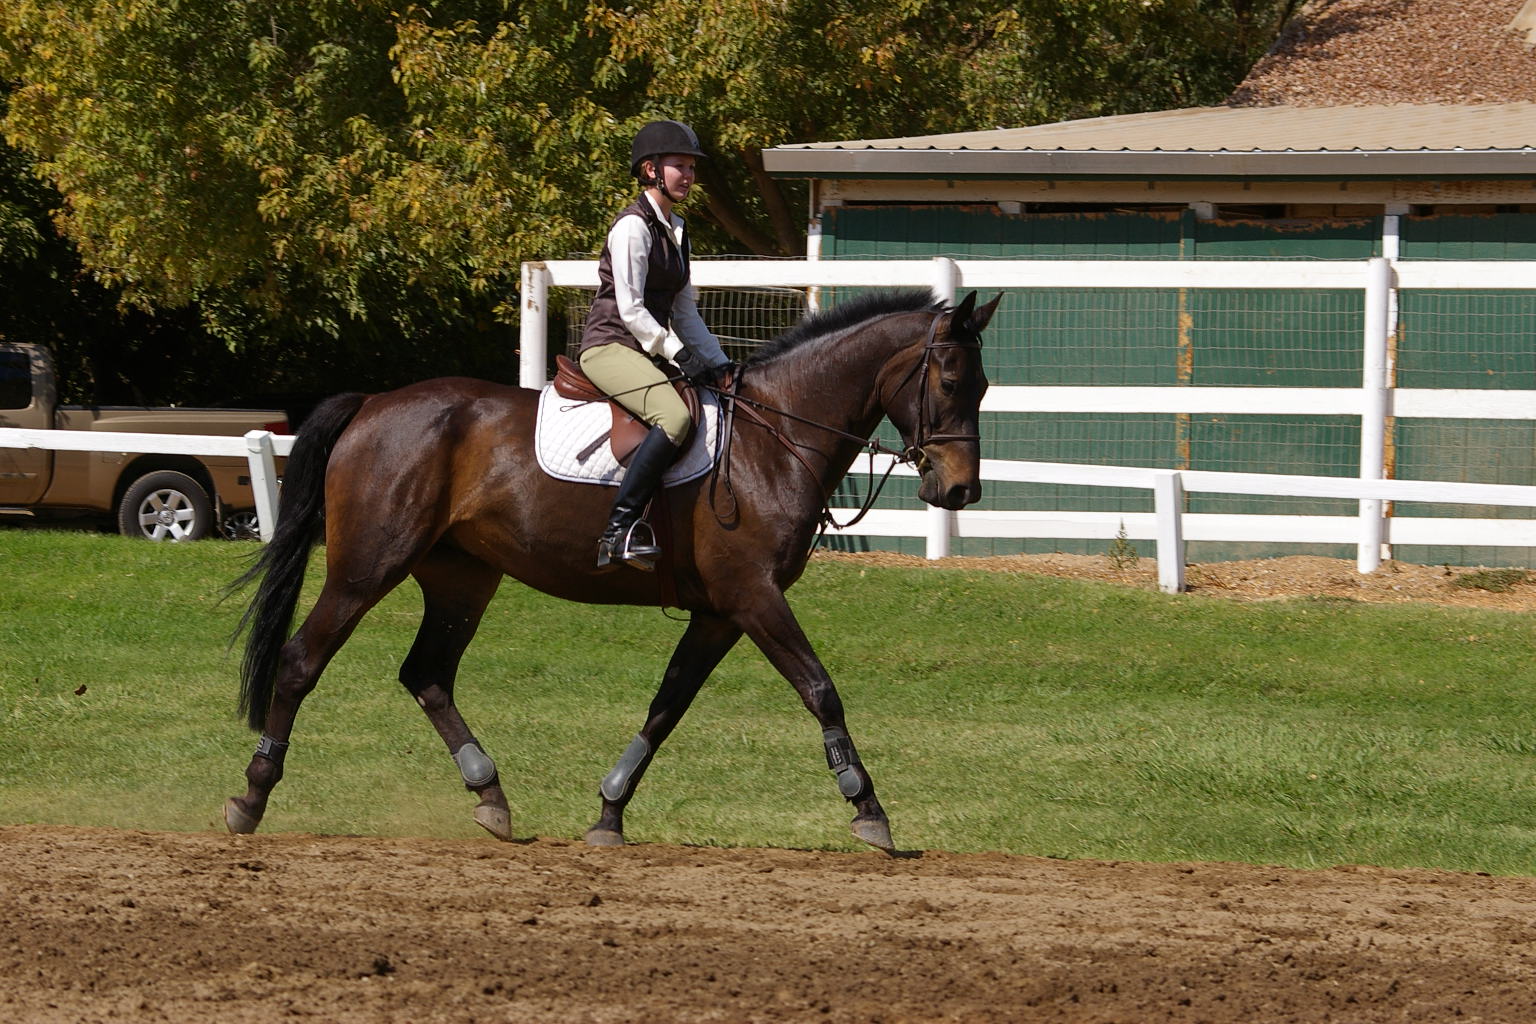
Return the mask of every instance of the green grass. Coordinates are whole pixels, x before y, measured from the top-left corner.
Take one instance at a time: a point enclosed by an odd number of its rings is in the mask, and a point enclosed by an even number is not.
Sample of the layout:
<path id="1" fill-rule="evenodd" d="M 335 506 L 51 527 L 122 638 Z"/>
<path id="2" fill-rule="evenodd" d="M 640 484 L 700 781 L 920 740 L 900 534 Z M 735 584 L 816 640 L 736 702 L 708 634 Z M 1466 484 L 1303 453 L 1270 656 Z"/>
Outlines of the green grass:
<path id="1" fill-rule="evenodd" d="M 1163 861 L 1209 859 L 1310 866 L 1353 862 L 1536 875 L 1535 637 L 1526 618 L 1511 613 L 1310 600 L 1240 604 L 1044 578 L 960 569 L 879 569 L 816 561 L 789 596 L 847 703 L 850 725 L 904 848 Z M 2 529 L 0 549 L 0 823 L 43 822 L 173 830 L 216 829 L 223 797 L 239 792 L 254 738 L 235 718 L 237 654 L 225 646 L 242 606 L 217 597 L 257 549 L 251 542 L 161 546 L 95 534 Z M 596 815 L 596 785 L 638 727 L 682 624 L 653 609 L 587 607 L 551 600 L 509 581 L 498 596 L 460 671 L 459 705 L 500 768 L 519 834 L 577 837 Z M 430 725 L 393 679 L 415 631 L 420 599 L 408 583 L 367 618 L 305 705 L 264 830 L 473 837 L 472 801 Z M 744 642 L 722 665 L 647 775 L 626 821 L 634 841 L 856 849 L 812 719 L 755 648 Z"/>

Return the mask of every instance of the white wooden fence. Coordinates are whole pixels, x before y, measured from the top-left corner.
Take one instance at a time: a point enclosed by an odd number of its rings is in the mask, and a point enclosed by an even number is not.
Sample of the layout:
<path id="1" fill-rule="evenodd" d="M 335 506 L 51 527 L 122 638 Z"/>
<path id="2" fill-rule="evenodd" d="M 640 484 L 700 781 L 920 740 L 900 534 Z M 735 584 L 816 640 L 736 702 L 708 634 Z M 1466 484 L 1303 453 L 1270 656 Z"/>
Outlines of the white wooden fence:
<path id="1" fill-rule="evenodd" d="M 1351 262 L 957 261 L 941 258 L 930 261 L 695 261 L 693 275 L 700 287 L 928 286 L 950 302 L 962 288 L 1359 289 L 1365 294 L 1364 367 L 1360 388 L 1317 388 L 993 386 L 981 407 L 987 412 L 1050 413 L 1326 414 L 1359 416 L 1363 430 L 1359 479 L 983 460 L 983 480 L 1147 489 L 1154 495 L 1154 513 L 874 509 L 849 535 L 924 537 L 929 558 L 945 557 L 957 537 L 961 537 L 1129 539 L 1156 541 L 1160 588 L 1172 592 L 1184 589 L 1184 544 L 1191 540 L 1355 544 L 1359 572 L 1374 571 L 1389 544 L 1536 547 L 1536 520 L 1507 520 L 1386 517 L 1383 504 L 1396 501 L 1536 507 L 1536 486 L 1397 480 L 1384 477 L 1385 430 L 1389 416 L 1536 420 L 1536 391 L 1391 388 L 1388 348 L 1397 291 L 1404 289 L 1531 289 L 1536 283 L 1531 265 L 1517 262 L 1395 261 L 1385 258 Z M 269 539 L 276 517 L 278 482 L 273 459 L 291 452 L 293 437 L 254 430 L 243 438 L 39 430 L 0 429 L 0 447 L 237 456 L 249 458 L 262 538 Z M 548 291 L 550 287 L 596 287 L 595 262 L 553 261 L 523 265 L 520 368 L 523 385 L 540 388 L 546 381 Z M 1185 492 L 1355 499 L 1358 516 L 1188 514 L 1183 511 Z"/>
<path id="2" fill-rule="evenodd" d="M 1386 427 L 1390 416 L 1536 420 L 1534 391 L 1391 388 L 1388 346 L 1400 290 L 1532 289 L 1536 284 L 1531 264 L 1508 261 L 1399 261 L 1386 257 L 1360 261 L 961 261 L 939 258 L 928 261 L 694 261 L 692 278 L 699 287 L 850 287 L 927 286 L 951 303 L 961 290 L 1029 288 L 1356 290 L 1364 292 L 1363 371 L 1359 388 L 1214 387 L 992 386 L 983 402 L 983 412 L 1036 413 L 1294 414 L 1358 416 L 1361 423 L 1360 478 L 1290 476 L 983 460 L 983 480 L 1146 488 L 1154 492 L 1155 513 L 872 510 L 850 535 L 924 537 L 929 558 L 948 556 L 952 537 L 1115 539 L 1155 540 L 1161 589 L 1183 590 L 1184 542 L 1194 540 L 1355 544 L 1359 572 L 1377 569 L 1389 544 L 1536 547 L 1536 520 L 1507 520 L 1386 517 L 1385 502 L 1403 501 L 1536 507 L 1536 487 L 1385 479 Z M 551 287 L 596 288 L 596 263 L 589 261 L 549 261 L 523 264 L 520 377 L 524 386 L 541 387 L 546 377 L 548 292 Z M 1359 501 L 1358 516 L 1184 514 L 1183 493 L 1192 491 L 1256 495 L 1345 498 Z M 1395 256 L 1395 239 L 1388 233 L 1386 251 Z"/>

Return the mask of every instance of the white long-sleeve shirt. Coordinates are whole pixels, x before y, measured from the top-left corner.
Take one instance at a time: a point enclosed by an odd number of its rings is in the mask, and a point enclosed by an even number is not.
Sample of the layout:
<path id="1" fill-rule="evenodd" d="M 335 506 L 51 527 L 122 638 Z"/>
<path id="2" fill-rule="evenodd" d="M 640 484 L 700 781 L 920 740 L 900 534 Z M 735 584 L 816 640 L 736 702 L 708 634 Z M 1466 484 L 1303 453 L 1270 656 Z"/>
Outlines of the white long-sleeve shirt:
<path id="1" fill-rule="evenodd" d="M 673 359 L 684 346 L 708 363 L 724 362 L 725 356 L 718 340 L 705 324 L 697 309 L 697 294 L 691 282 L 678 292 L 673 302 L 670 328 L 663 328 L 646 308 L 643 300 L 645 279 L 648 271 L 651 237 L 643 217 L 625 216 L 616 220 L 607 237 L 616 300 L 620 318 L 647 354 Z M 645 194 L 660 223 L 668 224 L 673 241 L 680 251 L 684 241 L 684 225 L 681 217 L 664 215 L 652 197 Z"/>

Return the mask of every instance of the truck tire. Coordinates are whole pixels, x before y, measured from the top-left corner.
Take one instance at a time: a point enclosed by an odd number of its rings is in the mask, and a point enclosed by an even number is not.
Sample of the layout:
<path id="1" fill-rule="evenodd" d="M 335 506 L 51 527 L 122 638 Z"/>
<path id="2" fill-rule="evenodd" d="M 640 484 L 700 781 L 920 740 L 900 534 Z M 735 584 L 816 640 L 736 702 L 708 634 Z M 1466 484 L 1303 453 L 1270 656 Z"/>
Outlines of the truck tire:
<path id="1" fill-rule="evenodd" d="M 219 526 L 219 534 L 226 539 L 237 540 L 260 539 L 259 519 L 255 510 L 243 510 L 226 516 Z"/>
<path id="2" fill-rule="evenodd" d="M 135 480 L 126 491 L 119 505 L 117 518 L 119 531 L 123 536 L 175 542 L 203 539 L 213 528 L 213 504 L 207 490 L 192 477 L 176 471 L 162 470 L 149 473 Z"/>

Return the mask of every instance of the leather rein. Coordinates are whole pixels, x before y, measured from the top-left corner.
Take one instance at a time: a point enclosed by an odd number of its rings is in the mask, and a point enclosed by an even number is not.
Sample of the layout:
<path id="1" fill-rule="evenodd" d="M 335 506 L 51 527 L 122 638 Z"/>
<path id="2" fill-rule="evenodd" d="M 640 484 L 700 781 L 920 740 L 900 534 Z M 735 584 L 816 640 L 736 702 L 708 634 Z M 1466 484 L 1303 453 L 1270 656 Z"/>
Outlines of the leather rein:
<path id="1" fill-rule="evenodd" d="M 919 377 L 918 419 L 914 442 L 901 452 L 876 441 L 740 395 L 742 372 L 738 369 L 726 387 L 714 389 L 721 398 L 723 425 L 721 451 L 711 475 L 711 501 L 713 505 L 715 483 L 723 476 L 725 487 L 734 507 L 736 500 L 730 477 L 730 451 L 734 436 L 735 418 L 738 411 L 750 421 L 764 428 L 816 479 L 818 473 L 799 449 L 810 446 L 797 444 L 762 415 L 767 413 L 806 425 L 831 435 L 856 442 L 870 457 L 869 477 L 874 478 L 873 458 L 878 454 L 891 456 L 893 460 L 875 485 L 871 487 L 858 512 L 847 523 L 837 523 L 831 513 L 830 504 L 824 504 L 815 544 L 830 526 L 845 530 L 861 521 L 874 505 L 896 465 L 911 462 L 921 471 L 927 467 L 929 461 L 923 449 L 931 444 L 981 440 L 979 433 L 933 433 L 929 406 L 929 371 L 935 352 L 942 348 L 980 348 L 980 341 L 936 340 L 938 325 L 947 312 L 935 313 L 924 342 L 923 353 L 896 387 L 892 397 L 905 389 L 915 375 Z"/>

